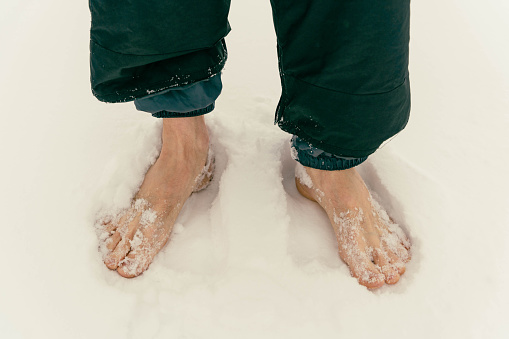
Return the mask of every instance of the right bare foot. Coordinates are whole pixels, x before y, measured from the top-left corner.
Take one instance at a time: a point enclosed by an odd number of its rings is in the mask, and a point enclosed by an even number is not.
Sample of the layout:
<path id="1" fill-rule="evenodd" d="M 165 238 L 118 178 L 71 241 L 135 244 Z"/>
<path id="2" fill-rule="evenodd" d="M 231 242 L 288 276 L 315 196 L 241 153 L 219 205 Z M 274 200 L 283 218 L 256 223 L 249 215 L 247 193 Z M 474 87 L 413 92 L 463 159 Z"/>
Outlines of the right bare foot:
<path id="1" fill-rule="evenodd" d="M 136 277 L 148 269 L 154 258 L 167 242 L 176 219 L 188 197 L 194 192 L 204 188 L 211 179 L 212 171 L 211 159 L 208 155 L 209 142 L 207 129 L 204 122 L 204 118 L 201 116 L 188 118 L 168 118 L 163 120 L 162 147 L 160 156 L 147 172 L 141 186 L 132 203 L 131 207 L 116 217 L 101 223 L 104 254 L 104 262 L 109 269 L 116 270 L 122 276 L 128 278 Z"/>

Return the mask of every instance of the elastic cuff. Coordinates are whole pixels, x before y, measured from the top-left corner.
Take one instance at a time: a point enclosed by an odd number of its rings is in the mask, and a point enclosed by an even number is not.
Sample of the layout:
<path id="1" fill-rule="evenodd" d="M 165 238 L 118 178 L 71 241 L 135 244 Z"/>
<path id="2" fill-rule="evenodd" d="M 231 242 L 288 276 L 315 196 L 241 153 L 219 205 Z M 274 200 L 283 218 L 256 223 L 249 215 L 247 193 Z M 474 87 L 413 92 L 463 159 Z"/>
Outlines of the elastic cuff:
<path id="1" fill-rule="evenodd" d="M 357 166 L 366 160 L 369 157 L 351 158 L 341 157 L 324 151 L 315 147 L 294 135 L 291 141 L 291 154 L 294 159 L 304 166 L 322 170 L 334 171 L 335 170 L 345 170 Z"/>
<path id="2" fill-rule="evenodd" d="M 311 156 L 304 154 L 299 154 L 296 160 L 304 166 L 322 170 L 334 171 L 335 170 L 344 170 L 355 167 L 359 165 L 367 159 L 367 157 L 361 158 L 351 159 L 333 158 L 319 157 L 315 158 Z"/>
<path id="3" fill-rule="evenodd" d="M 195 110 L 193 111 L 182 113 L 179 112 L 161 111 L 154 113 L 152 113 L 152 116 L 156 118 L 176 118 L 201 116 L 210 112 L 215 108 L 215 103 L 213 103 L 208 106 L 204 108 Z"/>

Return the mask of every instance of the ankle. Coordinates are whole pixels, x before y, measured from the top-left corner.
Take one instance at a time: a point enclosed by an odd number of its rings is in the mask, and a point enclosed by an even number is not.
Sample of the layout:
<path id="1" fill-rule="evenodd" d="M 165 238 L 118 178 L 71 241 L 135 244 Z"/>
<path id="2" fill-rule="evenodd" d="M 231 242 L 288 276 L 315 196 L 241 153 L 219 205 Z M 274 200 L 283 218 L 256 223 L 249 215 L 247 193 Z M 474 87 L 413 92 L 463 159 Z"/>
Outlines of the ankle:
<path id="1" fill-rule="evenodd" d="M 209 139 L 208 131 L 203 116 L 199 116 L 197 117 L 175 118 L 167 118 L 163 119 L 162 143 L 162 153 L 170 152 L 171 153 L 182 151 L 185 153 L 202 153 L 208 151 Z"/>
<path id="2" fill-rule="evenodd" d="M 318 196 L 327 198 L 321 200 L 323 204 L 329 204 L 340 207 L 346 210 L 355 208 L 368 199 L 370 195 L 364 182 L 358 173 L 354 168 L 338 171 L 332 171 L 320 170 L 306 167 L 306 172 L 312 182 L 313 188 L 307 191 L 314 195 L 315 201 Z"/>

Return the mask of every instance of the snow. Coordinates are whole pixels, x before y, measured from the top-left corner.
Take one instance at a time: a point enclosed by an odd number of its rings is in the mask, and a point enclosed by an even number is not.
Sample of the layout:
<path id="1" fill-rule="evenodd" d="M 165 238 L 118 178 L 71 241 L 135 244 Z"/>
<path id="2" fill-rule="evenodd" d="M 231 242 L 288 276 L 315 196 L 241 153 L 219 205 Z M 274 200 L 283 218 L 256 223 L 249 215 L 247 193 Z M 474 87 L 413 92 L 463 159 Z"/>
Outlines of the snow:
<path id="1" fill-rule="evenodd" d="M 312 180 L 305 170 L 303 166 L 299 163 L 298 162 L 295 166 L 295 177 L 298 178 L 303 185 L 309 187 L 309 188 L 313 188 Z M 317 188 L 317 191 L 323 194 L 323 192 L 320 192 Z M 296 159 L 293 157 L 293 153 L 292 155 L 292 159 Z M 292 147 L 291 150 L 293 149 Z"/>
<path id="2" fill-rule="evenodd" d="M 361 166 L 361 173 L 376 198 L 412 241 L 412 260 L 399 283 L 373 292 L 358 285 L 338 256 L 334 234 L 325 213 L 314 203 L 300 196 L 294 184 L 295 161 L 291 158 L 287 135 L 271 123 L 280 92 L 275 44 L 269 1 L 233 1 L 230 19 L 233 29 L 227 40 L 230 56 L 223 75 L 224 89 L 214 112 L 206 117 L 214 144 L 216 173 L 210 187 L 187 200 L 171 239 L 146 273 L 135 279 L 125 279 L 104 267 L 94 226 L 97 216 L 127 208 L 145 173 L 160 151 L 160 122 L 135 110 L 132 104 L 107 105 L 94 99 L 90 93 L 88 67 L 88 32 L 90 19 L 86 2 L 24 0 L 0 4 L 0 87 L 3 121 L 0 136 L 2 207 L 2 274 L 0 278 L 0 337 L 5 338 L 389 338 L 505 338 L 509 332 L 508 311 L 509 208 L 508 201 L 509 48 L 506 42 L 508 3 L 501 1 L 412 1 L 411 57 L 412 117 L 408 127 Z"/>

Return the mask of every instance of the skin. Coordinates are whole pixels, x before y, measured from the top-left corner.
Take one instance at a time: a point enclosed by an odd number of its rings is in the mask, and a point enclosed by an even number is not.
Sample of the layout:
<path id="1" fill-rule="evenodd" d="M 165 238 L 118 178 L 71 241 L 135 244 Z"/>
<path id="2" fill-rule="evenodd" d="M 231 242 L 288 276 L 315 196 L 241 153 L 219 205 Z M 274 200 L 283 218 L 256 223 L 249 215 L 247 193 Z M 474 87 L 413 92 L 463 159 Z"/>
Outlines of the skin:
<path id="1" fill-rule="evenodd" d="M 186 200 L 192 193 L 201 189 L 210 181 L 210 175 L 201 175 L 207 160 L 209 139 L 204 117 L 163 119 L 162 144 L 161 154 L 146 174 L 143 182 L 130 207 L 116 218 L 102 221 L 104 258 L 105 265 L 112 270 L 116 270 L 122 277 L 131 278 L 140 275 L 147 269 L 157 254 L 168 241 L 174 224 Z M 362 179 L 354 169 L 339 171 L 323 171 L 310 168 L 304 168 L 312 182 L 311 187 L 304 185 L 297 179 L 297 188 L 303 196 L 319 203 L 328 215 L 337 237 L 340 257 L 349 265 L 352 275 L 357 278 L 360 284 L 370 288 L 378 288 L 386 283 L 395 284 L 406 269 L 404 264 L 409 260 L 409 242 L 405 239 L 396 241 L 388 221 L 378 215 L 372 205 L 369 193 Z"/>
<path id="2" fill-rule="evenodd" d="M 405 271 L 405 263 L 410 260 L 410 243 L 399 227 L 390 220 L 385 212 L 381 210 L 373 200 L 361 177 L 354 168 L 338 171 L 326 171 L 303 167 L 312 183 L 304 184 L 305 180 L 296 178 L 296 184 L 299 191 L 303 196 L 318 203 L 326 212 L 336 235 L 340 257 L 349 266 L 352 276 L 356 278 L 360 284 L 371 289 L 379 288 L 385 284 L 394 284 L 398 282 L 401 276 Z"/>
<path id="3" fill-rule="evenodd" d="M 116 270 L 122 277 L 131 278 L 139 275 L 147 269 L 157 253 L 162 249 L 167 242 L 176 219 L 188 197 L 195 191 L 200 190 L 210 180 L 210 176 L 206 176 L 201 180 L 200 176 L 207 160 L 209 139 L 203 116 L 198 117 L 163 119 L 162 144 L 161 154 L 148 171 L 140 188 L 133 200 L 132 206 L 117 219 L 102 221 L 103 229 L 108 236 L 104 243 L 106 251 L 104 262 L 109 269 Z"/>

